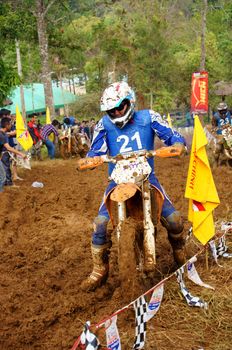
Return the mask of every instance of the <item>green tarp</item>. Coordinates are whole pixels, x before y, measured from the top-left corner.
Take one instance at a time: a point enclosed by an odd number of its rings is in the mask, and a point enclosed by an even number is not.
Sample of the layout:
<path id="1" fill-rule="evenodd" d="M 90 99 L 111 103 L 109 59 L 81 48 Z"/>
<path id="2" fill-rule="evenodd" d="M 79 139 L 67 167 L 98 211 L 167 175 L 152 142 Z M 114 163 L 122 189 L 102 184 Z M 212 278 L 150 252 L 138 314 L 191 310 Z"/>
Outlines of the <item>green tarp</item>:
<path id="1" fill-rule="evenodd" d="M 44 87 L 43 84 L 37 83 L 28 85 L 24 85 L 24 94 L 26 114 L 31 114 L 39 112 L 45 112 L 46 110 L 44 91 Z M 54 105 L 55 109 L 58 109 L 64 107 L 64 105 L 67 105 L 76 101 L 77 96 L 59 87 L 53 85 L 53 93 Z M 15 114 L 16 106 L 17 104 L 21 112 L 20 88 L 18 86 L 12 93 L 9 97 L 13 104 L 3 107 L 10 110 L 12 114 Z"/>

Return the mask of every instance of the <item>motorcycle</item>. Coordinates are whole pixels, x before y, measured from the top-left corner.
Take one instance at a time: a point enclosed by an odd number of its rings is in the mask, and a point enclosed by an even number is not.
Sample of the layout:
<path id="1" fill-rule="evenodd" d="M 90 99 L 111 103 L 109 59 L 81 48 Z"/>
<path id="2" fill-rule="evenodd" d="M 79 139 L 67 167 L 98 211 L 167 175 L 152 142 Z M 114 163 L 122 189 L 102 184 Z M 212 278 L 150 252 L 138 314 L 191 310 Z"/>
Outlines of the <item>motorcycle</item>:
<path id="1" fill-rule="evenodd" d="M 171 146 L 149 151 L 145 150 L 125 153 L 112 157 L 108 155 L 90 158 L 80 159 L 78 162 L 78 170 L 83 170 L 97 167 L 105 163 L 113 163 L 115 166 L 109 179 L 114 181 L 116 185 L 107 197 L 105 201 L 113 227 L 116 231 L 116 235 L 118 244 L 118 259 L 119 277 L 121 281 L 130 281 L 139 273 L 148 276 L 154 273 L 156 262 L 156 245 L 155 240 L 157 232 L 157 226 L 160 220 L 163 201 L 163 196 L 160 191 L 151 185 L 148 179 L 152 169 L 148 162 L 148 158 L 156 156 L 163 157 L 171 157 L 180 156 L 181 150 L 177 147 Z M 115 217 L 113 213 L 113 204 L 116 204 L 117 220 L 117 225 L 115 225 Z"/>
<path id="2" fill-rule="evenodd" d="M 75 131 L 70 128 L 64 130 L 62 134 L 59 138 L 59 142 L 60 146 L 59 145 L 60 150 L 60 154 L 63 159 L 67 159 L 72 157 L 73 156 L 78 156 L 78 154 L 81 158 L 85 157 L 89 149 L 90 145 L 85 135 Z"/>
<path id="3" fill-rule="evenodd" d="M 213 164 L 215 166 L 219 166 L 222 162 L 226 162 L 228 166 L 232 166 L 232 126 L 230 125 L 226 125 L 222 128 L 222 132 L 219 136 L 217 133 L 218 128 L 215 128 L 211 129 L 205 128 L 206 135 L 208 140 L 208 147 L 210 155 L 210 158 L 212 158 Z"/>
<path id="4" fill-rule="evenodd" d="M 222 130 L 222 134 L 224 139 L 223 147 L 224 145 L 224 153 L 227 158 L 228 159 L 232 159 L 232 126 L 228 126 Z"/>

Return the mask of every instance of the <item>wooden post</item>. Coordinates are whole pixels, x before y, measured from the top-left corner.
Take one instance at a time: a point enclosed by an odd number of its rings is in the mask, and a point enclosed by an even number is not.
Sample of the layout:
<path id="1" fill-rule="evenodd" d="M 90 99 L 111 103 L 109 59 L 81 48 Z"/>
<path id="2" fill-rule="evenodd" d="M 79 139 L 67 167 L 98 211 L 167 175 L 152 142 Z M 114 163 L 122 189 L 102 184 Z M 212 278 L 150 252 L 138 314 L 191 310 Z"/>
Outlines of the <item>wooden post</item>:
<path id="1" fill-rule="evenodd" d="M 206 54 L 205 41 L 206 27 L 206 23 L 207 5 L 207 0 L 203 0 L 202 20 L 201 35 L 201 55 L 200 70 L 203 71 L 205 70 Z"/>
<path id="2" fill-rule="evenodd" d="M 200 71 L 205 71 L 206 53 L 205 43 L 206 27 L 206 19 L 208 2 L 207 0 L 203 0 L 202 18 L 201 37 L 201 56 L 200 67 Z M 204 126 L 204 115 L 199 115 L 199 118 L 201 122 L 202 126 Z"/>
<path id="3" fill-rule="evenodd" d="M 16 38 L 15 40 L 16 50 L 17 64 L 18 74 L 21 79 L 22 79 L 22 67 L 21 60 L 20 49 L 19 42 Z M 24 85 L 20 84 L 20 92 L 21 108 L 21 112 L 24 119 L 26 118 L 26 113 L 25 104 L 24 93 L 23 86 Z"/>
<path id="4" fill-rule="evenodd" d="M 206 266 L 206 270 L 209 270 L 208 257 L 209 259 L 208 252 L 208 246 L 206 246 L 205 257 Z"/>

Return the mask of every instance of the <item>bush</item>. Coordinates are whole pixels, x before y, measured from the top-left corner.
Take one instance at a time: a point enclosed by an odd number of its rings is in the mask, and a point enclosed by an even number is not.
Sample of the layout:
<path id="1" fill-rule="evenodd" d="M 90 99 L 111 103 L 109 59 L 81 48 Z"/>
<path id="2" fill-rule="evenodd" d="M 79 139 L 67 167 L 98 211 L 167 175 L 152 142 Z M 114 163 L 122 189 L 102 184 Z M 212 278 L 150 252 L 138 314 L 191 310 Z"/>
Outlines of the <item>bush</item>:
<path id="1" fill-rule="evenodd" d="M 100 111 L 100 97 L 101 97 L 100 93 L 90 93 L 92 94 L 88 94 L 80 96 L 76 102 L 70 106 L 71 111 L 69 113 L 76 116 L 78 120 L 81 119 L 89 119 L 93 118 L 98 119 L 100 118 L 102 114 Z"/>

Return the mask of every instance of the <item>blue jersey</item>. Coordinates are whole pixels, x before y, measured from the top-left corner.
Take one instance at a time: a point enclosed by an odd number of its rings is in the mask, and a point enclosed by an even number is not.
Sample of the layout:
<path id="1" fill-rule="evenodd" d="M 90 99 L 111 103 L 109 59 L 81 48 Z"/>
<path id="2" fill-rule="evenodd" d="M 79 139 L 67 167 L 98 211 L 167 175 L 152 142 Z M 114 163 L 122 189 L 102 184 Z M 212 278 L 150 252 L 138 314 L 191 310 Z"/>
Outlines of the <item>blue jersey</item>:
<path id="1" fill-rule="evenodd" d="M 185 144 L 184 138 L 176 131 L 169 127 L 168 123 L 163 120 L 159 114 L 151 110 L 142 110 L 134 113 L 133 118 L 121 129 L 111 122 L 110 118 L 106 114 L 96 125 L 90 150 L 86 156 L 91 157 L 108 154 L 111 156 L 115 156 L 118 154 L 122 154 L 127 152 L 143 150 L 154 150 L 154 140 L 156 135 L 168 146 L 170 146 L 177 142 Z M 154 169 L 154 159 L 150 157 L 149 162 L 150 166 Z M 109 164 L 109 174 L 111 174 L 115 164 Z"/>
<path id="2" fill-rule="evenodd" d="M 218 127 L 217 134 L 222 134 L 222 129 L 219 127 L 223 127 L 225 125 L 232 125 L 232 118 L 230 113 L 229 110 L 226 114 L 225 118 L 222 118 L 219 113 L 220 112 L 215 113 L 214 118 L 216 121 L 216 126 Z"/>

